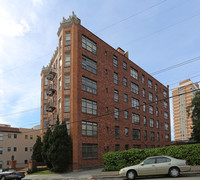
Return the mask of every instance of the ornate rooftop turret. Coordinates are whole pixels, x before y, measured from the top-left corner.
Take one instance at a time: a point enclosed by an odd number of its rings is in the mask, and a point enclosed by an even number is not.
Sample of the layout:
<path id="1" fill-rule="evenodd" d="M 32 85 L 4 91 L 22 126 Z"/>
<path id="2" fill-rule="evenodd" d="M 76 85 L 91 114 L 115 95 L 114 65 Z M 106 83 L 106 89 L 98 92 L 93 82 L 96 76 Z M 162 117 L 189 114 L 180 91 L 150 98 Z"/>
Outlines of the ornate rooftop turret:
<path id="1" fill-rule="evenodd" d="M 68 20 L 67 18 L 66 20 L 63 16 L 63 20 L 60 24 L 60 26 L 58 30 L 57 35 L 59 36 L 60 33 L 63 28 L 70 27 L 73 25 L 71 24 L 80 24 L 81 22 L 81 21 L 75 14 L 73 10 L 72 12 L 72 16 L 69 16 Z"/>

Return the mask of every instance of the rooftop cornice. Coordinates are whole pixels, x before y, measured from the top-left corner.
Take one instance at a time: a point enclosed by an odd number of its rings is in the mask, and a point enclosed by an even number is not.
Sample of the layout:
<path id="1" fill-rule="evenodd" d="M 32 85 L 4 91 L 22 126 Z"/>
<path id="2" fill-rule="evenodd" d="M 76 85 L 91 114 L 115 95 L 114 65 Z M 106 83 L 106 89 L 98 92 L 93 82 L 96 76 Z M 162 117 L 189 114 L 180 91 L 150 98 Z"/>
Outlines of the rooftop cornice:
<path id="1" fill-rule="evenodd" d="M 81 21 L 75 14 L 73 10 L 72 14 L 73 15 L 68 17 L 70 18 L 66 19 L 63 17 L 63 20 L 60 24 L 60 26 L 58 30 L 57 35 L 59 36 L 60 33 L 63 28 L 71 27 L 73 23 L 74 24 L 80 24 L 81 22 Z"/>

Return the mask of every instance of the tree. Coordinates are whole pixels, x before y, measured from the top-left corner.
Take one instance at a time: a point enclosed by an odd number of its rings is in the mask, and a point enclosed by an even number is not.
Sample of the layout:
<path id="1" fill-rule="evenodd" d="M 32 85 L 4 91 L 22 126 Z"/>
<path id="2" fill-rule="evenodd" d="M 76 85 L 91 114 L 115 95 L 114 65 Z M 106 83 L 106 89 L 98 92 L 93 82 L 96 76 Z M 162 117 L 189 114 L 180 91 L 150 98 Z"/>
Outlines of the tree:
<path id="1" fill-rule="evenodd" d="M 48 156 L 49 160 L 52 164 L 53 168 L 53 171 L 58 172 L 62 172 L 66 171 L 71 161 L 72 149 L 72 145 L 70 136 L 68 135 L 66 125 L 64 121 L 63 120 L 62 124 L 59 124 L 59 118 L 57 118 L 57 123 L 52 133 L 52 135 L 50 139 L 51 143 L 52 143 L 48 152 Z"/>
<path id="2" fill-rule="evenodd" d="M 42 157 L 44 161 L 44 162 L 50 170 L 52 167 L 51 161 L 50 163 L 48 156 L 49 156 L 49 151 L 51 144 L 50 139 L 52 135 L 52 132 L 50 128 L 48 128 L 43 137 L 43 141 L 42 152 Z"/>
<path id="3" fill-rule="evenodd" d="M 43 161 L 43 159 L 41 154 L 42 150 L 42 145 L 43 145 L 41 141 L 41 137 L 39 136 L 37 136 L 36 142 L 33 147 L 32 161 L 33 160 L 34 160 L 38 163 L 44 162 Z"/>
<path id="4" fill-rule="evenodd" d="M 190 106 L 189 105 L 187 110 L 188 112 L 188 116 L 189 116 L 191 115 L 191 116 L 193 123 L 193 128 L 192 126 L 193 132 L 191 134 L 191 139 L 197 142 L 200 142 L 200 91 L 198 91 L 197 93 L 196 91 L 194 98 L 193 97 L 192 102 Z M 192 109 L 192 115 L 190 114 L 190 109 L 191 111 Z"/>

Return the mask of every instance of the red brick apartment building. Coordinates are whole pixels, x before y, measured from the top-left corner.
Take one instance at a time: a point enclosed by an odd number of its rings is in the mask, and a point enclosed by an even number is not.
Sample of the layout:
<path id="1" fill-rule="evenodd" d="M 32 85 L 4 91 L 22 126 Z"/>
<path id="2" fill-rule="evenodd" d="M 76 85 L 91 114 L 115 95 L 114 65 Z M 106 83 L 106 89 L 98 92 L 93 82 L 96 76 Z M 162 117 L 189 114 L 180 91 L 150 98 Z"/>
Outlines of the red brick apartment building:
<path id="1" fill-rule="evenodd" d="M 66 120 L 68 124 L 68 129 L 72 139 L 73 145 L 73 168 L 76 169 L 103 165 L 102 155 L 109 151 L 123 150 L 133 148 L 151 148 L 169 145 L 171 140 L 169 103 L 168 94 L 168 88 L 163 85 L 134 63 L 128 58 L 128 54 L 119 48 L 116 50 L 81 25 L 80 19 L 73 13 L 68 19 L 63 18 L 58 31 L 59 44 L 48 66 L 43 68 L 41 74 L 42 81 L 41 90 L 41 128 L 45 128 L 56 123 L 56 116 L 59 115 L 60 121 Z M 165 102 L 157 100 L 166 98 Z"/>

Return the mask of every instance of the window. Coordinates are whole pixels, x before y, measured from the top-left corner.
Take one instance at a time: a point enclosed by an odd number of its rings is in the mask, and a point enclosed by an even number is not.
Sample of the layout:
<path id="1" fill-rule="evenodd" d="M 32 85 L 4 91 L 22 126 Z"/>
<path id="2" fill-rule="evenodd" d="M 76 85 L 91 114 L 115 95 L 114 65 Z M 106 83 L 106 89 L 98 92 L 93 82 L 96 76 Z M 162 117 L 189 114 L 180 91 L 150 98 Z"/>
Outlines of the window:
<path id="1" fill-rule="evenodd" d="M 30 152 L 32 152 L 33 148 L 31 146 L 30 148 Z"/>
<path id="2" fill-rule="evenodd" d="M 141 145 L 133 145 L 133 148 L 136 149 L 141 149 Z"/>
<path id="3" fill-rule="evenodd" d="M 45 78 L 44 85 L 48 85 L 48 80 L 46 75 Z"/>
<path id="4" fill-rule="evenodd" d="M 82 47 L 86 49 L 94 54 L 96 54 L 97 49 L 96 45 L 97 44 L 85 36 L 83 34 L 82 36 Z"/>
<path id="5" fill-rule="evenodd" d="M 82 144 L 82 157 L 83 159 L 92 158 L 98 158 L 98 145 L 96 144 Z"/>
<path id="6" fill-rule="evenodd" d="M 128 119 L 128 111 L 124 111 L 124 118 L 127 119 Z"/>
<path id="7" fill-rule="evenodd" d="M 116 120 L 119 120 L 119 109 L 118 108 L 114 108 L 114 116 Z"/>
<path id="8" fill-rule="evenodd" d="M 118 63 L 117 56 L 113 55 L 113 64 L 116 68 L 118 65 Z"/>
<path id="9" fill-rule="evenodd" d="M 162 163 L 168 162 L 172 161 L 168 158 L 164 157 L 157 157 L 159 158 L 155 158 L 157 159 L 157 163 Z"/>
<path id="10" fill-rule="evenodd" d="M 140 93 L 139 92 L 139 88 L 138 85 L 132 82 L 131 83 L 131 91 L 136 94 Z"/>
<path id="11" fill-rule="evenodd" d="M 82 68 L 87 70 L 87 71 L 91 72 L 95 74 L 98 72 L 96 72 L 97 70 L 97 63 L 91 59 L 87 57 L 82 55 Z"/>
<path id="12" fill-rule="evenodd" d="M 167 91 L 164 90 L 163 93 L 163 95 L 166 99 L 167 97 Z"/>
<path id="13" fill-rule="evenodd" d="M 169 134 L 165 134 L 165 141 L 168 142 L 169 142 Z"/>
<path id="14" fill-rule="evenodd" d="M 120 151 L 120 145 L 119 144 L 115 144 L 115 151 Z"/>
<path id="15" fill-rule="evenodd" d="M 2 166 L 3 162 L 1 160 L 0 162 L 0 169 L 2 169 Z"/>
<path id="16" fill-rule="evenodd" d="M 167 123 L 165 123 L 165 130 L 169 130 L 169 124 Z"/>
<path id="17" fill-rule="evenodd" d="M 144 130 L 144 140 L 147 140 L 148 137 L 147 130 Z"/>
<path id="18" fill-rule="evenodd" d="M 132 113 L 132 123 L 136 124 L 140 124 L 140 116 L 138 114 Z"/>
<path id="19" fill-rule="evenodd" d="M 0 134 L 0 140 L 3 140 L 3 134 Z"/>
<path id="20" fill-rule="evenodd" d="M 70 112 L 70 97 L 65 97 L 64 100 L 64 112 Z"/>
<path id="21" fill-rule="evenodd" d="M 65 67 L 69 67 L 70 65 L 70 53 L 65 53 Z"/>
<path id="22" fill-rule="evenodd" d="M 168 119 L 168 113 L 166 112 L 164 112 L 164 118 L 167 119 Z"/>
<path id="23" fill-rule="evenodd" d="M 117 102 L 119 101 L 119 95 L 117 90 L 114 90 L 114 101 Z"/>
<path id="24" fill-rule="evenodd" d="M 29 148 L 25 147 L 25 151 L 28 151 L 28 149 Z"/>
<path id="25" fill-rule="evenodd" d="M 155 141 L 155 133 L 151 131 L 150 133 L 150 137 L 151 141 Z"/>
<path id="26" fill-rule="evenodd" d="M 152 93 L 149 92 L 149 99 L 152 103 L 153 100 L 153 96 Z"/>
<path id="27" fill-rule="evenodd" d="M 28 135 L 25 135 L 25 139 L 28 139 Z"/>
<path id="28" fill-rule="evenodd" d="M 133 129 L 133 140 L 140 140 L 140 130 L 136 129 Z"/>
<path id="29" fill-rule="evenodd" d="M 159 116 L 159 111 L 157 107 L 156 110 L 156 116 Z"/>
<path id="30" fill-rule="evenodd" d="M 160 139 L 160 136 L 158 131 L 157 133 L 157 141 L 161 140 Z"/>
<path id="31" fill-rule="evenodd" d="M 150 127 L 154 127 L 154 119 L 151 118 L 150 121 Z"/>
<path id="32" fill-rule="evenodd" d="M 150 159 L 146 159 L 144 162 L 145 165 L 150 164 L 155 164 L 155 158 L 148 158 Z"/>
<path id="33" fill-rule="evenodd" d="M 14 146 L 13 151 L 17 151 L 17 147 L 15 147 Z"/>
<path id="34" fill-rule="evenodd" d="M 68 135 L 70 135 L 70 121 L 68 119 L 66 122 L 66 126 Z"/>
<path id="35" fill-rule="evenodd" d="M 90 122 L 82 121 L 82 135 L 85 136 L 90 136 L 97 137 L 97 123 Z"/>
<path id="36" fill-rule="evenodd" d="M 128 150 L 129 149 L 129 145 L 127 143 L 125 146 L 125 150 Z"/>
<path id="37" fill-rule="evenodd" d="M 153 114 L 154 111 L 153 106 L 149 106 L 149 113 L 152 114 Z"/>
<path id="38" fill-rule="evenodd" d="M 126 86 L 127 86 L 127 78 L 124 77 L 123 80 L 123 85 Z"/>
<path id="39" fill-rule="evenodd" d="M 65 82 L 64 87 L 65 89 L 69 89 L 70 87 L 70 75 L 65 75 Z"/>
<path id="40" fill-rule="evenodd" d="M 146 76 L 142 75 L 142 82 L 144 85 L 145 81 L 145 77 Z"/>
<path id="41" fill-rule="evenodd" d="M 138 71 L 133 68 L 130 68 L 130 74 L 134 79 L 138 80 Z"/>
<path id="42" fill-rule="evenodd" d="M 152 82 L 151 80 L 148 80 L 148 87 L 151 88 L 153 87 Z"/>
<path id="43" fill-rule="evenodd" d="M 70 32 L 66 32 L 65 35 L 65 45 L 70 45 L 70 39 L 71 41 Z"/>
<path id="44" fill-rule="evenodd" d="M 47 97 L 47 90 L 44 90 L 44 98 L 46 101 Z"/>
<path id="45" fill-rule="evenodd" d="M 156 127 L 159 128 L 159 120 L 157 120 L 157 122 Z"/>
<path id="46" fill-rule="evenodd" d="M 115 126 L 115 138 L 118 139 L 120 138 L 119 130 L 119 126 Z"/>
<path id="47" fill-rule="evenodd" d="M 129 136 L 129 128 L 125 128 L 125 136 Z"/>
<path id="48" fill-rule="evenodd" d="M 4 148 L 0 147 L 0 155 L 3 154 L 3 149 Z"/>
<path id="49" fill-rule="evenodd" d="M 8 147 L 7 150 L 9 153 L 11 151 L 11 147 Z"/>
<path id="50" fill-rule="evenodd" d="M 30 139 L 33 139 L 33 137 L 34 136 L 30 135 Z"/>
<path id="51" fill-rule="evenodd" d="M 117 84 L 118 84 L 118 74 L 114 72 L 114 83 Z"/>
<path id="52" fill-rule="evenodd" d="M 147 126 L 147 120 L 145 115 L 143 119 L 144 121 L 144 126 Z"/>
<path id="53" fill-rule="evenodd" d="M 163 102 L 164 104 L 164 108 L 167 109 L 168 105 L 169 104 L 165 101 Z"/>
<path id="54" fill-rule="evenodd" d="M 147 103 L 143 102 L 143 110 L 145 113 L 146 109 L 146 104 Z"/>
<path id="55" fill-rule="evenodd" d="M 82 98 L 82 112 L 85 113 L 90 114 L 97 115 L 97 102 L 89 100 Z"/>
<path id="56" fill-rule="evenodd" d="M 14 134 L 14 138 L 16 139 L 17 138 L 17 134 Z"/>
<path id="57" fill-rule="evenodd" d="M 127 69 L 127 63 L 123 61 L 123 69 Z"/>
<path id="58" fill-rule="evenodd" d="M 146 93 L 144 88 L 143 90 L 143 94 L 142 92 L 144 99 L 146 97 Z"/>
<path id="59" fill-rule="evenodd" d="M 97 82 L 95 81 L 82 76 L 82 90 L 95 94 L 97 94 Z"/>
<path id="60" fill-rule="evenodd" d="M 8 138 L 10 139 L 11 138 L 11 134 L 8 134 Z"/>
<path id="61" fill-rule="evenodd" d="M 140 104 L 139 106 L 139 100 L 138 100 L 134 98 L 130 99 L 132 100 L 132 107 L 136 109 L 139 109 Z"/>
<path id="62" fill-rule="evenodd" d="M 24 160 L 24 164 L 28 164 L 28 160 Z"/>
<path id="63" fill-rule="evenodd" d="M 156 95 L 156 104 L 158 104 L 158 97 Z"/>
<path id="64" fill-rule="evenodd" d="M 44 114 L 47 114 L 47 105 L 45 103 L 44 108 Z"/>
<path id="65" fill-rule="evenodd" d="M 124 102 L 128 102 L 128 95 L 126 94 L 124 94 Z"/>
<path id="66" fill-rule="evenodd" d="M 158 88 L 156 83 L 155 86 L 155 92 L 157 92 Z"/>

